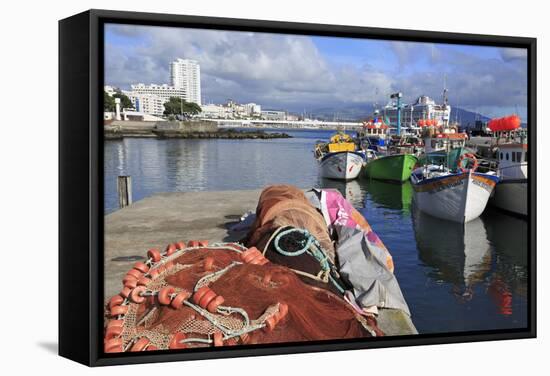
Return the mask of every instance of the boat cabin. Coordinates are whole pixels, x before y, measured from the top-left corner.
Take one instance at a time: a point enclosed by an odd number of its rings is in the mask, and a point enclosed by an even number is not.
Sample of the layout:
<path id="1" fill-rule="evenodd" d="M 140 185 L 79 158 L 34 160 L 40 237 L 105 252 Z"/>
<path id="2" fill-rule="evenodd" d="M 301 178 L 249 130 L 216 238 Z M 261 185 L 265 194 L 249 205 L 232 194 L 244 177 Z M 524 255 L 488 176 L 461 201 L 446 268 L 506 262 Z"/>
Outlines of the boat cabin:
<path id="1" fill-rule="evenodd" d="M 438 151 L 448 151 L 464 147 L 468 136 L 464 133 L 438 133 L 424 138 L 425 152 L 428 153 Z"/>
<path id="2" fill-rule="evenodd" d="M 499 174 L 502 179 L 527 179 L 528 151 L 527 144 L 519 143 L 511 143 L 509 144 L 505 144 L 499 145 L 497 152 L 498 168 Z"/>

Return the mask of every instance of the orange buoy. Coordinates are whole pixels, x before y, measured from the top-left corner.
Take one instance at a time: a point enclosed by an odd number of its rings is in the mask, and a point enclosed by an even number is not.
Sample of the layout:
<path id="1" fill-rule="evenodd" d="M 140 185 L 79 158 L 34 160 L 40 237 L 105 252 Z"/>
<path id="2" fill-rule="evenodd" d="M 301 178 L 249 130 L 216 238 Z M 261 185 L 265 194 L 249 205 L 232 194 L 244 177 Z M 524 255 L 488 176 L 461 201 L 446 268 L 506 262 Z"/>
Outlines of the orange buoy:
<path id="1" fill-rule="evenodd" d="M 181 241 L 180 241 L 176 243 L 175 244 L 177 249 L 180 250 L 184 249 L 186 247 L 185 242 Z"/>
<path id="2" fill-rule="evenodd" d="M 211 301 L 210 301 L 206 307 L 206 308 L 209 312 L 213 313 L 217 312 L 217 307 L 224 303 L 224 299 L 222 296 L 218 295 Z"/>
<path id="3" fill-rule="evenodd" d="M 150 340 L 145 337 L 141 337 L 139 340 L 134 343 L 130 350 L 132 352 L 136 352 L 143 351 L 147 346 L 150 342 Z"/>
<path id="4" fill-rule="evenodd" d="M 111 327 L 122 327 L 124 325 L 124 321 L 122 320 L 118 320 L 114 319 L 116 320 L 110 320 L 107 324 L 107 329 Z"/>
<path id="5" fill-rule="evenodd" d="M 124 299 L 122 296 L 118 295 L 116 295 L 111 298 L 109 302 L 109 309 L 110 309 L 115 306 L 119 305 L 123 303 Z"/>
<path id="6" fill-rule="evenodd" d="M 183 302 L 189 298 L 191 294 L 190 293 L 186 291 L 182 291 L 177 294 L 171 302 L 171 306 L 176 309 L 179 309 L 183 307 Z"/>
<path id="7" fill-rule="evenodd" d="M 202 297 L 199 302 L 198 305 L 203 308 L 206 309 L 208 305 L 212 301 L 214 300 L 217 295 L 215 292 L 210 289 L 202 296 Z"/>
<path id="8" fill-rule="evenodd" d="M 133 268 L 138 271 L 144 274 L 148 272 L 150 268 L 145 263 L 141 262 L 136 262 Z"/>
<path id="9" fill-rule="evenodd" d="M 159 262 L 161 259 L 161 255 L 159 250 L 155 248 L 148 250 L 147 255 L 148 257 L 152 259 L 153 262 Z"/>
<path id="10" fill-rule="evenodd" d="M 143 276 L 143 273 L 135 269 L 132 269 L 128 271 L 126 275 L 129 276 L 133 276 L 137 280 Z"/>
<path id="11" fill-rule="evenodd" d="M 177 249 L 177 247 L 175 243 L 171 243 L 173 244 L 169 244 L 166 249 L 166 255 L 169 256 L 173 254 Z"/>
<path id="12" fill-rule="evenodd" d="M 159 290 L 158 295 L 158 300 L 160 304 L 165 305 L 170 305 L 170 304 L 172 300 L 171 295 L 175 293 L 175 288 L 170 286 L 168 286 Z"/>
<path id="13" fill-rule="evenodd" d="M 123 327 L 121 326 L 111 326 L 106 329 L 106 330 L 104 338 L 106 342 L 107 341 L 116 337 L 120 336 L 121 333 L 122 335 Z"/>
<path id="14" fill-rule="evenodd" d="M 146 347 L 145 351 L 154 351 L 158 350 L 158 347 L 157 347 L 153 345 L 149 344 L 150 345 Z"/>
<path id="15" fill-rule="evenodd" d="M 195 304 L 199 304 L 200 299 L 211 289 L 207 286 L 204 286 L 200 288 L 193 294 L 192 300 Z"/>
<path id="16" fill-rule="evenodd" d="M 110 312 L 112 317 L 115 317 L 120 315 L 124 315 L 126 314 L 128 310 L 128 306 L 126 305 L 119 305 L 111 308 Z"/>
<path id="17" fill-rule="evenodd" d="M 130 299 L 135 303 L 139 304 L 143 303 L 146 299 L 146 297 L 140 295 L 147 290 L 145 286 L 139 286 L 135 288 L 132 291 L 130 295 Z"/>
<path id="18" fill-rule="evenodd" d="M 122 282 L 124 286 L 129 285 L 131 285 L 133 281 L 136 281 L 137 283 L 137 279 L 133 276 L 125 275 L 125 276 L 122 281 Z"/>
<path id="19" fill-rule="evenodd" d="M 209 242 L 208 240 L 201 240 L 197 243 L 199 243 L 199 246 L 206 247 L 208 246 Z"/>
<path id="20" fill-rule="evenodd" d="M 136 287 L 137 285 L 138 280 L 134 278 L 125 278 L 123 281 L 124 287 L 132 289 Z"/>
<path id="21" fill-rule="evenodd" d="M 123 352 L 123 342 L 122 338 L 115 338 L 109 340 L 105 342 L 104 346 L 104 350 L 106 353 Z"/>
<path id="22" fill-rule="evenodd" d="M 128 298 L 132 290 L 132 289 L 128 287 L 124 287 L 120 293 L 120 295 L 124 297 L 124 298 Z"/>

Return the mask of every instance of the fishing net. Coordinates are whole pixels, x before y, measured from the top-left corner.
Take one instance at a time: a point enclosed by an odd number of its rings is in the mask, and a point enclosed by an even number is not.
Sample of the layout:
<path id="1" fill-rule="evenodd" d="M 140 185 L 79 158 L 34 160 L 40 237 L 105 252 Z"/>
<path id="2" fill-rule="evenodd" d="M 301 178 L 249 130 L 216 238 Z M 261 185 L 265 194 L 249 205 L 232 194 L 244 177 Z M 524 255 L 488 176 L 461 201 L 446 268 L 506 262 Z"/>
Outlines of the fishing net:
<path id="1" fill-rule="evenodd" d="M 330 259 L 334 262 L 335 256 L 335 252 L 333 243 L 330 237 L 326 223 L 322 215 L 308 200 L 302 191 L 296 187 L 288 185 L 274 185 L 264 189 L 259 199 L 256 211 L 256 220 L 252 226 L 246 241 L 246 245 L 254 245 L 260 249 L 264 249 L 268 242 L 271 235 L 276 229 L 288 226 L 307 230 L 315 237 L 327 254 Z"/>
<path id="2" fill-rule="evenodd" d="M 247 248 L 237 243 L 221 243 L 210 245 L 205 242 L 192 241 L 186 244 L 182 242 L 169 245 L 164 253 L 154 249 L 148 251 L 147 262 L 138 262 L 125 276 L 121 293 L 113 297 L 107 305 L 105 311 L 106 320 L 104 348 L 105 352 L 143 351 L 251 344 L 260 344 L 367 337 L 375 333 L 365 318 L 357 314 L 343 299 L 329 291 L 303 283 L 297 275 L 286 267 L 269 262 L 256 247 Z"/>

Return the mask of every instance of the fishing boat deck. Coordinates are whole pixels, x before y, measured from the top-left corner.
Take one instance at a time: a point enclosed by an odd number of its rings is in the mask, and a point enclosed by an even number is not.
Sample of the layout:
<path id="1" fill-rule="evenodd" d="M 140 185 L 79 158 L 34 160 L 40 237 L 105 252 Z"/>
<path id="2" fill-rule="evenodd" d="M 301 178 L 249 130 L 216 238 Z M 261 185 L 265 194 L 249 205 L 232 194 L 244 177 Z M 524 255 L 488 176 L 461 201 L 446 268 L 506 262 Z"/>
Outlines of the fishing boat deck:
<path id="1" fill-rule="evenodd" d="M 241 190 L 239 191 L 193 192 L 160 193 L 136 202 L 129 206 L 105 216 L 104 285 L 104 295 L 106 300 L 120 291 L 122 278 L 137 260 L 141 260 L 149 248 L 163 248 L 170 242 L 208 239 L 211 243 L 223 241 L 236 241 L 242 238 L 246 230 L 238 231 L 231 229 L 244 213 L 255 209 L 261 190 Z M 417 332 L 410 318 L 400 310 L 380 309 L 379 326 L 388 335 L 399 335 L 416 334 Z"/>

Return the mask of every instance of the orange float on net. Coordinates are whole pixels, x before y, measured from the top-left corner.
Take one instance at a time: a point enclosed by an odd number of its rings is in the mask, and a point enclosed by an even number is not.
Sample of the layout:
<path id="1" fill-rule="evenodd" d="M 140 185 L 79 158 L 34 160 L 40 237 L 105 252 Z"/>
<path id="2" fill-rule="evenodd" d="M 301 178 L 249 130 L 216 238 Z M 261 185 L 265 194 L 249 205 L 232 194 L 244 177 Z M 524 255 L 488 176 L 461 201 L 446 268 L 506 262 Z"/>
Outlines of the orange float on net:
<path id="1" fill-rule="evenodd" d="M 183 303 L 190 297 L 190 293 L 186 292 L 187 291 L 182 291 L 177 294 L 171 302 L 171 306 L 176 309 L 179 309 L 183 307 Z"/>
<path id="2" fill-rule="evenodd" d="M 177 248 L 175 243 L 171 243 L 173 244 L 169 244 L 166 249 L 166 255 L 169 256 L 176 252 Z"/>
<path id="3" fill-rule="evenodd" d="M 223 304 L 225 300 L 224 299 L 222 296 L 218 295 L 206 306 L 206 308 L 209 312 L 213 313 L 217 312 L 217 308 L 222 304 Z"/>
<path id="4" fill-rule="evenodd" d="M 165 305 L 170 305 L 172 300 L 171 295 L 175 293 L 175 288 L 169 286 L 163 288 L 159 290 L 158 295 L 158 300 L 160 304 Z"/>
<path id="5" fill-rule="evenodd" d="M 193 294 L 192 301 L 196 304 L 198 304 L 200 300 L 210 289 L 208 286 L 204 286 L 200 288 Z"/>
<path id="6" fill-rule="evenodd" d="M 111 298 L 109 302 L 109 309 L 112 309 L 112 307 L 119 305 L 123 303 L 124 299 L 122 296 L 118 295 L 116 295 Z"/>
<path id="7" fill-rule="evenodd" d="M 175 244 L 177 249 L 180 250 L 185 249 L 186 245 L 185 242 L 181 241 L 180 241 L 176 243 Z"/>
<path id="8" fill-rule="evenodd" d="M 209 242 L 208 240 L 200 240 L 199 242 L 198 240 L 199 246 L 206 247 L 208 246 Z"/>
<path id="9" fill-rule="evenodd" d="M 146 287 L 144 286 L 139 286 L 135 288 L 131 292 L 130 296 L 130 300 L 131 300 L 135 303 L 140 304 L 144 302 L 145 302 L 146 298 L 145 296 L 141 296 L 142 293 L 146 291 Z"/>
<path id="10" fill-rule="evenodd" d="M 130 285 L 129 286 L 131 287 L 134 282 L 137 284 L 137 279 L 133 276 L 126 275 L 123 279 L 122 282 L 124 286 Z"/>
<path id="11" fill-rule="evenodd" d="M 122 320 L 118 320 L 114 319 L 116 320 L 109 320 L 106 327 L 107 329 L 111 327 L 122 327 L 124 325 L 124 321 Z"/>
<path id="12" fill-rule="evenodd" d="M 144 350 L 150 342 L 150 340 L 144 337 L 143 337 L 134 343 L 130 350 L 132 352 L 139 352 Z"/>
<path id="13" fill-rule="evenodd" d="M 159 250 L 155 248 L 148 250 L 147 255 L 148 257 L 152 259 L 153 262 L 159 262 L 161 259 L 161 254 Z"/>
<path id="14" fill-rule="evenodd" d="M 139 280 L 143 275 L 143 273 L 135 269 L 132 269 L 127 272 L 126 276 L 132 276 L 137 280 Z"/>
<path id="15" fill-rule="evenodd" d="M 169 349 L 183 349 L 187 347 L 186 343 L 181 343 L 181 341 L 187 338 L 185 334 L 181 332 L 178 332 L 174 334 L 174 335 L 171 339 L 169 345 Z"/>
<path id="16" fill-rule="evenodd" d="M 214 346 L 219 347 L 219 346 L 223 346 L 223 336 L 221 332 L 215 332 L 213 335 L 213 342 Z"/>
<path id="17" fill-rule="evenodd" d="M 126 305 L 119 305 L 111 308 L 110 312 L 112 317 L 115 317 L 120 315 L 124 315 L 126 314 L 128 310 L 128 306 Z"/>
<path id="18" fill-rule="evenodd" d="M 109 340 L 105 342 L 104 346 L 104 350 L 106 353 L 123 352 L 123 342 L 122 338 L 115 338 Z"/>
<path id="19" fill-rule="evenodd" d="M 198 305 L 203 308 L 206 309 L 208 305 L 211 302 L 215 299 L 217 295 L 214 291 L 209 289 L 202 297 L 199 302 Z"/>
<path id="20" fill-rule="evenodd" d="M 132 288 L 128 287 L 124 287 L 120 293 L 120 295 L 124 297 L 124 298 L 128 298 L 132 290 Z"/>
<path id="21" fill-rule="evenodd" d="M 150 268 L 145 263 L 141 262 L 136 262 L 133 268 L 138 271 L 144 274 L 148 272 Z"/>
<path id="22" fill-rule="evenodd" d="M 195 240 L 192 240 L 187 243 L 188 248 L 189 247 L 198 247 L 200 246 L 199 241 Z"/>
<path id="23" fill-rule="evenodd" d="M 153 345 L 150 345 L 146 347 L 145 351 L 154 351 L 158 350 L 158 347 L 157 347 Z"/>
<path id="24" fill-rule="evenodd" d="M 122 334 L 123 328 L 122 326 L 110 326 L 112 327 L 108 327 L 105 333 L 104 339 L 107 341 L 114 338 L 119 336 Z"/>

